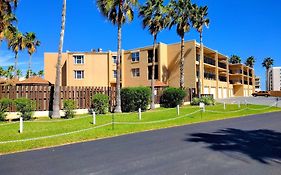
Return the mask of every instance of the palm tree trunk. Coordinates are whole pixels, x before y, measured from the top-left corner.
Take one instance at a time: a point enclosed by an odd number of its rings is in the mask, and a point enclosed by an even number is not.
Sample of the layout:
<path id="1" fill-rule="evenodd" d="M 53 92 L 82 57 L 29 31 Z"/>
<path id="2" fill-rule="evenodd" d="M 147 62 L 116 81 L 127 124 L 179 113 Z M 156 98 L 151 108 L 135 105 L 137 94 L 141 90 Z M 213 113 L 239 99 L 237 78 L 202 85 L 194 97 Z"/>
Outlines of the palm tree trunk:
<path id="1" fill-rule="evenodd" d="M 28 70 L 28 79 L 31 75 L 30 76 L 31 73 L 31 65 L 32 57 L 33 56 L 29 55 L 29 59 Z"/>
<path id="2" fill-rule="evenodd" d="M 184 89 L 184 37 L 182 37 L 181 40 L 181 51 L 180 66 L 180 88 L 183 89 Z"/>
<path id="3" fill-rule="evenodd" d="M 117 51 L 118 49 L 117 54 L 117 59 L 116 66 L 117 70 L 116 85 L 116 106 L 114 112 L 116 113 L 120 113 L 122 112 L 121 107 L 121 101 L 120 88 L 121 72 L 120 66 L 121 54 L 121 36 L 122 38 L 121 24 L 118 24 L 118 34 Z"/>
<path id="4" fill-rule="evenodd" d="M 202 67 L 204 61 L 203 46 L 202 37 L 202 33 L 200 33 L 200 53 L 199 66 L 198 81 L 198 97 L 201 98 L 201 91 L 202 87 L 201 87 L 202 85 L 201 82 L 202 84 L 201 80 L 201 76 L 204 76 L 204 67 Z"/>
<path id="5" fill-rule="evenodd" d="M 17 78 L 18 78 L 17 73 L 18 57 L 18 53 L 16 51 L 15 56 L 15 60 L 14 73 L 14 77 Z"/>
<path id="6" fill-rule="evenodd" d="M 268 77 L 269 79 L 268 74 L 268 68 L 266 68 L 266 91 L 270 90 L 269 89 L 269 84 Z"/>
<path id="7" fill-rule="evenodd" d="M 154 81 L 155 67 L 155 59 L 156 49 L 156 45 L 157 35 L 154 35 L 153 51 L 152 64 L 152 70 L 151 75 L 152 73 L 151 82 L 151 102 L 150 107 L 151 109 L 155 109 L 155 105 L 154 94 L 155 89 L 154 85 Z"/>
<path id="8" fill-rule="evenodd" d="M 60 90 L 61 72 L 61 63 L 63 46 L 64 38 L 65 27 L 66 13 L 66 0 L 63 0 L 62 18 L 61 29 L 59 45 L 58 55 L 58 59 L 56 67 L 56 78 L 54 90 L 53 103 L 53 109 L 52 118 L 60 118 Z"/>

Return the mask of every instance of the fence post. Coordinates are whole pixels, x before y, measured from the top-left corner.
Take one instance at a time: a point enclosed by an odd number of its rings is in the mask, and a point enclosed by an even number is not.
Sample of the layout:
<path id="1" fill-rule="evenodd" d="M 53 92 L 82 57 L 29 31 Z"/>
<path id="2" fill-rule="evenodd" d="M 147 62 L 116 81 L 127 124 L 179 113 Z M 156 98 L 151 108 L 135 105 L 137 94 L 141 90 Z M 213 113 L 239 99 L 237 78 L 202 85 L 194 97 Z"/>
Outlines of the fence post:
<path id="1" fill-rule="evenodd" d="M 139 120 L 142 120 L 142 117 L 141 114 L 142 116 L 141 112 L 141 108 L 139 108 L 138 112 L 138 116 Z"/>
<path id="2" fill-rule="evenodd" d="M 179 106 L 178 104 L 176 110 L 177 108 L 177 114 L 179 117 L 180 112 L 179 109 L 180 111 Z"/>
<path id="3" fill-rule="evenodd" d="M 20 117 L 20 127 L 19 132 L 22 133 L 23 131 L 23 119 L 24 118 Z"/>
<path id="4" fill-rule="evenodd" d="M 96 125 L 96 114 L 94 110 L 92 115 L 93 117 L 93 124 Z"/>

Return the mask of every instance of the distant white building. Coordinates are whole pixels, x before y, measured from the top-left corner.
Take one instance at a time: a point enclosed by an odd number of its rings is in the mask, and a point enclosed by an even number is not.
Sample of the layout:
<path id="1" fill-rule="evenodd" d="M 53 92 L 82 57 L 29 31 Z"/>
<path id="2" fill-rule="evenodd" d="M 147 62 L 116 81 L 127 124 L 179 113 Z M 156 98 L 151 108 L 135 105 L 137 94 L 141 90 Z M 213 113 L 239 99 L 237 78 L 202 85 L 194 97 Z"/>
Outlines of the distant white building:
<path id="1" fill-rule="evenodd" d="M 261 86 L 260 77 L 256 76 L 255 79 L 255 91 L 261 91 Z"/>
<path id="2" fill-rule="evenodd" d="M 281 89 L 281 67 L 273 67 L 269 69 L 268 76 L 269 90 L 276 91 L 280 91 Z"/>

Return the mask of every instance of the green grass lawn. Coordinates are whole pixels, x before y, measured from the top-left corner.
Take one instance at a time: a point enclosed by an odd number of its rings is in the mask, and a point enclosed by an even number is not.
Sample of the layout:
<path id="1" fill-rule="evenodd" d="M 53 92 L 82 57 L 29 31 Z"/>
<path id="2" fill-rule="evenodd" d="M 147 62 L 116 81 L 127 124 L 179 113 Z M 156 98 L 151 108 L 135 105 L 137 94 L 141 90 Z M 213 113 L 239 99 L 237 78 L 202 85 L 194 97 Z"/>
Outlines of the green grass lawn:
<path id="1" fill-rule="evenodd" d="M 206 112 L 202 114 L 201 118 L 201 112 L 194 113 L 199 110 L 199 107 L 185 106 L 180 108 L 180 114 L 178 117 L 175 109 L 166 109 L 160 108 L 153 111 L 142 112 L 142 121 L 138 120 L 138 113 L 131 113 L 115 114 L 114 117 L 114 126 L 111 124 L 113 115 L 103 115 L 97 116 L 96 125 L 92 124 L 92 115 L 80 115 L 73 119 L 68 120 L 66 119 L 59 119 L 53 120 L 46 118 L 24 123 L 24 132 L 20 134 L 18 133 L 19 123 L 8 123 L 0 122 L 0 154 L 3 154 L 13 152 L 59 145 L 83 141 L 115 136 L 124 134 L 170 127 L 208 121 L 225 119 L 229 118 L 245 116 L 249 115 L 276 111 L 280 111 L 280 108 L 270 107 L 255 105 L 249 105 L 247 110 L 245 105 L 241 105 L 241 109 L 236 105 L 227 105 L 227 110 L 224 110 L 222 104 L 218 104 L 218 105 L 206 107 Z M 22 141 L 18 141 L 11 143 L 2 143 L 6 141 L 21 140 L 41 137 L 45 137 L 50 136 L 49 138 L 44 138 L 36 140 Z M 103 125 L 109 123 L 109 125 L 95 129 L 94 127 Z M 237 112 L 233 112 L 233 111 L 241 110 Z M 123 122 L 131 122 L 129 123 L 121 123 Z"/>

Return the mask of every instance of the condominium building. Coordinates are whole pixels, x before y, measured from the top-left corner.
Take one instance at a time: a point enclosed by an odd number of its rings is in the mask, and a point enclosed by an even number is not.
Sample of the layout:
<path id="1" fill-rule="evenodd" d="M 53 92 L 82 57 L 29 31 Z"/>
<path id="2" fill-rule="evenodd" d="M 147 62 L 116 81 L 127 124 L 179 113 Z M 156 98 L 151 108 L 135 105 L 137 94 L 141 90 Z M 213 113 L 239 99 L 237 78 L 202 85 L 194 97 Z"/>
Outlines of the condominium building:
<path id="1" fill-rule="evenodd" d="M 92 51 L 94 52 L 67 52 L 62 54 L 61 75 L 61 85 L 64 86 L 114 86 L 116 82 L 116 52 L 104 52 L 100 51 L 98 52 Z M 54 84 L 56 76 L 56 66 L 58 57 L 58 53 L 44 53 L 44 65 L 45 79 Z"/>
<path id="2" fill-rule="evenodd" d="M 200 49 L 200 45 L 194 41 L 189 41 L 184 44 L 185 49 L 184 56 L 184 87 L 191 88 L 198 93 L 198 75 L 200 70 L 201 76 L 201 92 L 204 94 L 212 94 L 216 98 L 225 98 L 235 96 L 247 96 L 253 92 L 255 88 L 254 83 L 254 70 L 242 64 L 228 64 L 228 57 L 208 47 L 204 47 L 201 60 L 204 62 L 199 69 Z M 114 75 L 116 75 L 116 66 L 113 61 L 116 60 L 116 53 L 108 52 L 71 52 L 63 54 L 62 79 L 62 86 L 114 86 L 116 82 Z M 153 46 L 144 47 L 122 51 L 121 70 L 121 81 L 122 87 L 143 86 L 151 86 L 152 69 Z M 161 87 L 166 86 L 179 87 L 180 71 L 179 67 L 180 63 L 180 43 L 170 44 L 158 43 L 156 48 L 155 61 L 155 87 Z M 57 54 L 51 53 L 45 53 L 45 78 L 53 84 L 55 81 L 55 66 L 57 58 Z"/>
<path id="3" fill-rule="evenodd" d="M 260 77 L 256 76 L 255 79 L 255 91 L 261 91 L 261 86 Z"/>
<path id="4" fill-rule="evenodd" d="M 274 91 L 280 91 L 281 89 L 281 67 L 273 67 L 269 69 L 268 72 L 268 76 L 269 90 Z"/>

